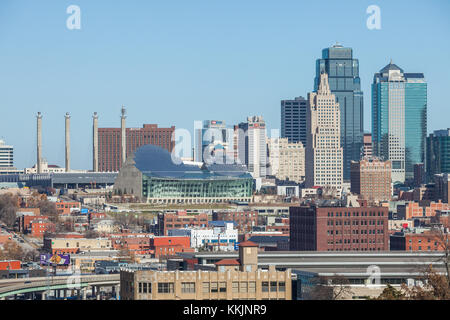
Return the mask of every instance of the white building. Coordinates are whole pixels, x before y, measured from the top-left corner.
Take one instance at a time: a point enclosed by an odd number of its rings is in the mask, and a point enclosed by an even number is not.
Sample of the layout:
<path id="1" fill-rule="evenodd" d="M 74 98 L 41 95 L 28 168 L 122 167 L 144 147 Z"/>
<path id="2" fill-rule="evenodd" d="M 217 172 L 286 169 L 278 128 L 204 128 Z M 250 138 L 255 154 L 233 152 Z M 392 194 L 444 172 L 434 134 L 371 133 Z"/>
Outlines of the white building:
<path id="1" fill-rule="evenodd" d="M 255 116 L 251 117 L 248 117 L 247 122 L 248 120 L 248 171 L 252 174 L 253 178 L 266 177 L 267 173 L 267 164 L 268 164 L 266 136 L 267 136 L 266 130 L 266 126 L 262 116 Z"/>
<path id="2" fill-rule="evenodd" d="M 341 141 L 340 128 L 341 124 L 339 103 L 336 102 L 335 95 L 331 93 L 328 80 L 328 74 L 322 73 L 320 77 L 320 83 L 317 92 L 308 93 L 307 124 L 307 132 L 308 138 L 306 154 L 306 187 L 310 188 L 314 186 L 327 187 L 331 187 L 341 191 L 343 180 L 343 150 L 341 146 Z"/>
<path id="3" fill-rule="evenodd" d="M 303 142 L 289 143 L 288 138 L 268 138 L 267 140 L 269 151 L 270 174 L 275 176 L 279 179 L 293 181 L 297 183 L 302 183 L 305 178 L 305 150 L 302 143 Z"/>
<path id="4" fill-rule="evenodd" d="M 192 249 L 193 248 L 201 248 L 209 244 L 218 244 L 220 241 L 220 250 L 227 250 L 231 251 L 234 250 L 234 245 L 238 240 L 238 230 L 234 228 L 233 223 L 225 223 L 225 227 L 217 227 L 209 229 L 188 228 L 180 229 L 172 229 L 168 230 L 168 236 L 189 236 Z"/>

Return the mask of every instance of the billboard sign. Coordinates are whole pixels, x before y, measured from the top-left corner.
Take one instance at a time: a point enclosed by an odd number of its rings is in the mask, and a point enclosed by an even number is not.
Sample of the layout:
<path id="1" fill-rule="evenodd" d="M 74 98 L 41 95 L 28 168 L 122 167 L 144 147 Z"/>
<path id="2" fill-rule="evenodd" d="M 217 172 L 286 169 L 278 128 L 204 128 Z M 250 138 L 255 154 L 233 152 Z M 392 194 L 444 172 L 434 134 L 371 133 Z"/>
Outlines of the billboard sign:
<path id="1" fill-rule="evenodd" d="M 70 263 L 70 255 L 65 255 L 53 254 L 55 255 L 49 254 L 41 254 L 40 257 L 40 264 L 43 265 L 54 265 L 54 264 L 62 266 L 68 266 Z"/>

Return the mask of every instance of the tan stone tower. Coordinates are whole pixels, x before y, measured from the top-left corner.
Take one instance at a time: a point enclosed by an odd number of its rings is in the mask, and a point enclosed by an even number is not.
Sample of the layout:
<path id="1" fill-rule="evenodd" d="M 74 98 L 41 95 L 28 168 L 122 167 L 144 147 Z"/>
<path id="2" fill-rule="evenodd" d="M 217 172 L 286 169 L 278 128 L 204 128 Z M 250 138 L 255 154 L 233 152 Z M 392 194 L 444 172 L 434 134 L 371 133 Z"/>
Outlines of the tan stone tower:
<path id="1" fill-rule="evenodd" d="M 255 272 L 258 268 L 258 245 L 250 241 L 246 241 L 239 244 L 239 255 L 240 267 L 240 271 L 251 272 Z"/>
<path id="2" fill-rule="evenodd" d="M 306 186 L 311 187 L 315 186 L 328 187 L 338 190 L 342 189 L 343 177 L 343 150 L 341 146 L 341 127 L 339 103 L 336 102 L 335 95 L 331 93 L 328 80 L 328 74 L 322 73 L 320 77 L 320 83 L 317 92 L 308 93 L 307 122 L 307 133 L 306 168 Z"/>
<path id="3" fill-rule="evenodd" d="M 67 112 L 65 116 L 65 170 L 66 172 L 70 172 L 70 116 L 68 112 Z"/>

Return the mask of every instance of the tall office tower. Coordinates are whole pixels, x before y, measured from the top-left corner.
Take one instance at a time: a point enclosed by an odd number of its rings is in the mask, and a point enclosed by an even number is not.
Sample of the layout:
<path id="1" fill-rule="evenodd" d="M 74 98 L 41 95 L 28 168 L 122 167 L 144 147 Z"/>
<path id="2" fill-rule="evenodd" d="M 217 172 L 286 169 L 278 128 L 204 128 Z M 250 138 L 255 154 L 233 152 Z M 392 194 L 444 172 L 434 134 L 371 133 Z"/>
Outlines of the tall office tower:
<path id="1" fill-rule="evenodd" d="M 335 95 L 331 93 L 327 73 L 322 73 L 320 79 L 318 90 L 308 94 L 307 124 L 308 138 L 306 149 L 306 179 L 305 183 L 307 187 L 319 186 L 324 187 L 332 187 L 338 190 L 342 189 L 343 177 L 343 150 L 341 146 L 341 137 L 340 130 L 341 126 L 339 105 L 336 101 Z"/>
<path id="2" fill-rule="evenodd" d="M 251 117 L 248 117 L 247 121 L 248 125 L 248 171 L 252 174 L 253 178 L 262 178 L 266 177 L 267 173 L 268 160 L 267 154 L 266 133 L 266 129 L 265 122 L 262 116 L 255 116 Z"/>
<path id="3" fill-rule="evenodd" d="M 66 172 L 70 172 L 70 117 L 69 113 L 66 113 L 65 118 L 65 170 Z"/>
<path id="4" fill-rule="evenodd" d="M 13 146 L 7 145 L 6 146 L 5 141 L 0 139 L 0 168 L 13 168 L 13 163 L 14 159 L 13 154 Z"/>
<path id="5" fill-rule="evenodd" d="M 97 112 L 94 112 L 93 117 L 93 172 L 98 172 L 98 117 Z"/>
<path id="6" fill-rule="evenodd" d="M 340 106 L 341 118 L 341 145 L 343 149 L 343 177 L 346 181 L 350 179 L 350 160 L 359 161 L 361 150 L 363 146 L 363 94 L 361 87 L 359 73 L 359 63 L 358 59 L 354 59 L 352 48 L 346 48 L 341 45 L 337 44 L 329 48 L 323 49 L 322 54 L 322 59 L 316 60 L 316 74 L 314 91 L 318 91 L 320 76 L 323 73 L 327 73 L 329 78 L 329 84 L 331 92 L 335 95 L 336 99 Z"/>
<path id="7" fill-rule="evenodd" d="M 302 97 L 297 97 L 293 100 L 281 100 L 281 138 L 288 138 L 290 143 L 302 142 L 303 146 L 306 146 L 307 139 L 306 128 L 306 117 L 307 101 Z"/>
<path id="8" fill-rule="evenodd" d="M 392 166 L 392 182 L 401 183 L 412 180 L 414 175 L 414 164 L 423 163 L 425 155 L 425 144 L 427 128 L 427 85 L 423 73 L 406 73 L 391 61 L 388 65 L 375 74 L 372 86 L 372 129 L 374 154 L 384 160 L 391 160 Z"/>
<path id="9" fill-rule="evenodd" d="M 37 168 L 37 172 L 38 174 L 42 173 L 42 126 L 42 116 L 41 112 L 38 112 L 37 117 L 37 165 L 36 163 Z"/>
<path id="10" fill-rule="evenodd" d="M 361 156 L 361 160 L 363 158 L 370 157 L 373 155 L 372 136 L 372 134 L 370 133 L 364 133 L 363 142 L 363 148 Z"/>
<path id="11" fill-rule="evenodd" d="M 172 140 L 172 135 L 175 131 L 175 127 L 167 128 L 160 128 L 155 124 L 144 124 L 142 128 L 125 128 L 125 124 L 123 118 L 124 114 L 122 112 L 121 123 L 121 128 L 96 128 L 97 114 L 94 115 L 94 159 L 95 159 L 95 146 L 98 145 L 98 158 L 97 169 L 101 172 L 118 172 L 122 165 L 125 157 L 123 156 L 124 152 L 123 148 L 125 148 L 125 153 L 127 156 L 134 153 L 140 147 L 144 145 L 150 144 L 159 146 L 172 152 L 175 144 Z M 96 130 L 97 132 L 97 141 L 95 138 Z M 123 137 L 126 137 L 124 144 Z"/>
<path id="12" fill-rule="evenodd" d="M 248 167 L 248 131 L 249 125 L 245 122 L 234 126 L 233 146 L 235 163 L 244 165 Z"/>
<path id="13" fill-rule="evenodd" d="M 232 136 L 229 130 L 234 131 L 231 129 L 227 129 L 225 121 L 215 120 L 204 120 L 202 128 L 195 128 L 195 148 L 194 161 L 198 162 L 217 163 L 228 163 L 227 157 L 233 157 L 233 145 Z"/>
<path id="14" fill-rule="evenodd" d="M 426 142 L 426 176 L 428 182 L 433 182 L 435 174 L 446 173 L 450 173 L 450 128 L 445 130 L 438 130 L 428 136 Z"/>
<path id="15" fill-rule="evenodd" d="M 270 168 L 271 170 L 270 174 L 281 180 L 286 180 L 293 181 L 297 183 L 302 183 L 305 178 L 305 150 L 303 145 L 300 141 L 293 143 L 289 142 L 287 138 L 269 138 L 268 140 Z"/>
<path id="16" fill-rule="evenodd" d="M 370 204 L 377 204 L 382 201 L 391 201 L 391 165 L 390 161 L 382 161 L 376 158 L 368 157 L 357 162 L 352 160 L 351 165 L 351 192 L 360 195 L 361 199 L 368 200 Z"/>

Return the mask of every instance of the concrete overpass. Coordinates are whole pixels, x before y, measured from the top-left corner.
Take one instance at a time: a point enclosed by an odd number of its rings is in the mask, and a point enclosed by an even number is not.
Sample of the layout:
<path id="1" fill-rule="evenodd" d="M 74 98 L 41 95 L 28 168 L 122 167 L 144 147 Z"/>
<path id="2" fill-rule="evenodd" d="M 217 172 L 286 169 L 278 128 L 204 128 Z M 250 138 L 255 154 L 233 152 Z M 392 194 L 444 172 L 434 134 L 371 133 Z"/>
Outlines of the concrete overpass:
<path id="1" fill-rule="evenodd" d="M 91 288 L 93 295 L 98 295 L 100 287 L 112 287 L 114 292 L 118 292 L 118 287 L 120 283 L 120 274 L 102 275 L 77 275 L 75 274 L 70 276 L 55 276 L 31 278 L 11 279 L 0 280 L 0 299 L 5 299 L 6 297 L 13 296 L 20 294 L 37 293 L 41 293 L 43 301 L 47 297 L 47 293 L 51 290 L 55 290 L 59 296 L 62 291 L 64 296 L 66 298 L 67 291 L 70 290 L 76 291 L 79 298 L 86 299 L 86 290 Z"/>

